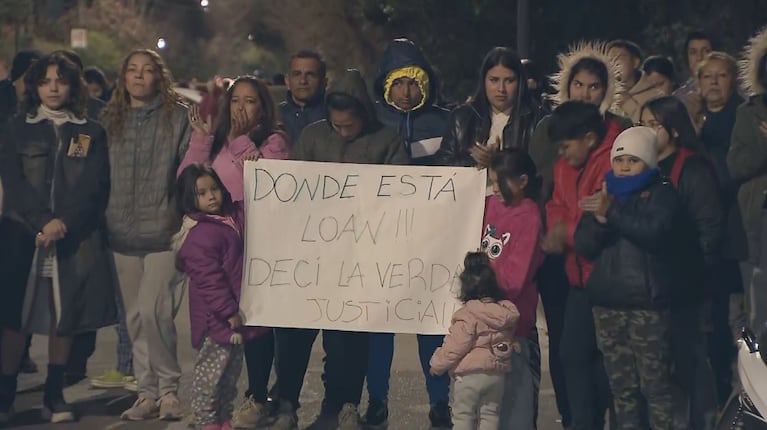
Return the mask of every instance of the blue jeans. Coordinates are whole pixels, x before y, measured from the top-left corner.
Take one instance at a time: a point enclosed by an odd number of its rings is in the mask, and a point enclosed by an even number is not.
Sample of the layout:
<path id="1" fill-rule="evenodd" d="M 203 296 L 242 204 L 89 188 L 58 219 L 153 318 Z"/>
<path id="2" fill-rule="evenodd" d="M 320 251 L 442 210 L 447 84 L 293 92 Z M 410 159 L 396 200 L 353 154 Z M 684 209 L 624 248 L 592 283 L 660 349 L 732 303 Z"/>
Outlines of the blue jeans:
<path id="1" fill-rule="evenodd" d="M 370 333 L 370 340 L 367 376 L 367 387 L 370 401 L 386 401 L 388 397 L 391 368 L 394 352 L 394 334 L 388 333 Z M 447 373 L 440 376 L 433 376 L 429 374 L 430 367 L 429 362 L 435 350 L 442 345 L 444 335 L 419 335 L 417 337 L 421 365 L 425 377 L 427 390 L 431 405 L 449 402 L 449 392 L 450 378 Z"/>

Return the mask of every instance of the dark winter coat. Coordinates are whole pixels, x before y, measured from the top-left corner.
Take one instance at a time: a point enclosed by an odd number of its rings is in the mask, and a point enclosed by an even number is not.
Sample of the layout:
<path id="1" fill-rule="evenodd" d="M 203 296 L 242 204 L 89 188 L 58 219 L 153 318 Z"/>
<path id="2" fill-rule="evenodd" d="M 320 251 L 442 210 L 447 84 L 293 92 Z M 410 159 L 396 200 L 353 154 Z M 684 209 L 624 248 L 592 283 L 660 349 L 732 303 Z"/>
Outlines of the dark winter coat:
<path id="1" fill-rule="evenodd" d="M 105 212 L 110 194 L 110 168 L 105 131 L 96 123 L 89 121 L 81 125 L 67 122 L 59 127 L 59 140 L 53 125 L 48 121 L 27 123 L 24 115 L 19 115 L 12 122 L 5 139 L 0 163 L 3 181 L 7 194 L 7 210 L 15 214 L 28 227 L 28 231 L 19 237 L 18 250 L 27 250 L 24 260 L 30 264 L 35 236 L 51 219 L 60 218 L 67 227 L 67 235 L 56 243 L 56 254 L 58 263 L 59 295 L 61 306 L 58 335 L 66 335 L 93 330 L 116 323 L 115 288 L 113 265 L 106 241 Z M 84 137 L 90 138 L 89 147 L 83 156 L 71 156 L 71 142 L 83 141 Z M 21 303 L 3 303 L 13 311 L 12 328 L 18 329 L 21 323 Z M 15 284 L 12 288 L 26 288 Z"/>
<path id="2" fill-rule="evenodd" d="M 585 288 L 594 306 L 617 309 L 657 309 L 666 307 L 676 300 L 685 288 L 682 283 L 683 271 L 677 260 L 679 245 L 685 243 L 678 236 L 679 227 L 684 218 L 679 199 L 672 184 L 659 178 L 656 182 L 644 190 L 633 195 L 624 202 L 614 201 L 607 212 L 607 224 L 600 224 L 591 212 L 583 216 L 575 232 L 575 249 L 580 256 L 595 261 L 593 270 Z"/>
<path id="3" fill-rule="evenodd" d="M 738 108 L 736 120 L 732 135 L 731 144 L 727 159 L 727 163 L 732 178 L 741 184 L 738 193 L 738 202 L 748 243 L 748 261 L 754 264 L 759 264 L 762 244 L 762 227 L 761 214 L 765 206 L 765 200 L 767 196 L 767 137 L 760 130 L 760 124 L 767 120 L 767 105 L 765 105 L 765 96 L 754 96 Z"/>
<path id="4" fill-rule="evenodd" d="M 658 163 L 660 170 L 673 184 L 675 180 L 673 174 L 676 163 L 681 163 L 678 181 L 675 185 L 681 205 L 690 221 L 684 225 L 688 233 L 688 237 L 696 237 L 698 243 L 692 255 L 687 255 L 691 260 L 692 267 L 698 267 L 702 264 L 713 264 L 718 260 L 721 254 L 721 247 L 723 236 L 724 211 L 718 188 L 718 184 L 714 170 L 710 162 L 702 156 L 688 150 L 680 150 Z M 702 275 L 702 271 L 698 271 L 698 275 Z"/>
<path id="5" fill-rule="evenodd" d="M 369 96 L 363 79 L 357 70 L 350 70 L 337 79 L 328 94 L 335 92 L 347 94 L 357 99 L 367 109 L 368 117 L 372 119 L 355 139 L 351 141 L 345 141 L 332 127 L 328 120 L 324 119 L 305 128 L 294 150 L 292 159 L 308 161 L 341 162 L 368 164 L 408 164 L 408 158 L 402 138 L 395 130 L 384 126 L 376 120 L 375 110 Z"/>
<path id="6" fill-rule="evenodd" d="M 748 247 L 741 214 L 737 202 L 739 183 L 732 179 L 727 164 L 727 156 L 730 147 L 732 132 L 735 124 L 737 108 L 744 101 L 737 93 L 733 93 L 729 101 L 720 112 L 707 112 L 701 132 L 701 139 L 706 152 L 715 169 L 721 192 L 722 207 L 725 212 L 722 224 L 724 234 L 721 253 L 722 258 L 734 260 L 746 260 L 748 252 Z"/>
<path id="7" fill-rule="evenodd" d="M 379 119 L 384 125 L 396 129 L 404 139 L 406 149 L 412 163 L 422 165 L 434 165 L 437 161 L 434 154 L 439 150 L 443 134 L 446 128 L 449 112 L 435 104 L 439 93 L 439 82 L 435 73 L 418 48 L 408 40 L 399 39 L 392 42 L 385 51 L 380 69 L 374 84 L 374 91 L 377 99 L 376 104 L 376 111 Z M 406 66 L 417 66 L 423 69 L 429 77 L 429 85 L 426 99 L 422 107 L 406 112 L 402 111 L 386 102 L 384 95 L 386 78 L 391 72 Z"/>
<path id="8" fill-rule="evenodd" d="M 324 91 L 318 91 L 318 94 L 302 107 L 295 103 L 290 92 L 288 90 L 285 100 L 278 104 L 282 123 L 287 131 L 291 141 L 291 146 L 297 143 L 302 132 L 308 125 L 326 118 L 325 96 Z"/>

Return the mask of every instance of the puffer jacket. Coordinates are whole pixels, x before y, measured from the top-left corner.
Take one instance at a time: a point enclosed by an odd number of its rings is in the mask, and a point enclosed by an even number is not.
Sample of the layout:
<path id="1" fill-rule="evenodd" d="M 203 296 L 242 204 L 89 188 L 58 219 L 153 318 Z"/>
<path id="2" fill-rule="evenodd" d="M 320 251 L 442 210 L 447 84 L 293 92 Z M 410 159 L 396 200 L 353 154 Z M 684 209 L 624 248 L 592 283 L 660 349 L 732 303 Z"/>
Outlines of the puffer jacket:
<path id="1" fill-rule="evenodd" d="M 413 164 L 430 165 L 437 162 L 435 155 L 439 149 L 442 141 L 442 136 L 446 128 L 449 111 L 435 105 L 438 96 L 439 84 L 438 78 L 418 47 L 409 40 L 405 39 L 397 39 L 391 42 L 384 53 L 379 72 L 374 84 L 374 90 L 376 97 L 376 109 L 379 119 L 384 125 L 396 129 L 404 139 L 407 152 Z M 428 75 L 428 86 L 423 82 L 418 82 L 423 88 L 422 93 L 426 97 L 422 105 L 409 111 L 403 111 L 394 105 L 388 102 L 385 92 L 391 90 L 386 88 L 385 82 L 388 76 L 399 69 L 416 65 Z"/>
<path id="2" fill-rule="evenodd" d="M 684 239 L 679 235 L 681 223 L 685 222 L 685 217 L 673 185 L 660 177 L 643 191 L 635 193 L 624 202 L 614 200 L 607 213 L 607 224 L 600 224 L 592 213 L 584 214 L 575 233 L 575 250 L 579 255 L 595 262 L 591 275 L 586 284 L 586 291 L 593 305 L 616 309 L 658 309 L 667 307 L 680 296 L 684 271 L 679 262 L 679 247 L 684 244 Z"/>
<path id="3" fill-rule="evenodd" d="M 232 335 L 239 332 L 245 341 L 269 332 L 270 328 L 260 327 L 241 327 L 232 331 L 227 320 L 239 313 L 244 247 L 244 212 L 241 203 L 235 203 L 232 216 L 236 228 L 223 222 L 220 217 L 215 217 L 200 213 L 192 214 L 185 218 L 184 226 L 174 238 L 173 248 L 177 250 L 180 265 L 189 278 L 189 306 L 191 329 L 191 339 L 193 347 L 199 348 L 205 335 L 222 345 L 231 344 Z"/>
<path id="4" fill-rule="evenodd" d="M 471 300 L 454 313 L 449 333 L 445 338 L 442 346 L 435 351 L 430 361 L 431 371 L 439 375 L 448 372 L 457 375 L 479 372 L 494 373 L 502 373 L 510 371 L 510 357 L 513 341 L 513 335 L 519 314 L 514 304 L 507 300 L 496 302 L 485 300 Z"/>
<path id="5" fill-rule="evenodd" d="M 146 106 L 128 109 L 121 132 L 116 133 L 108 131 L 110 160 L 112 169 L 111 196 L 107 212 L 107 223 L 111 248 L 118 253 L 137 255 L 170 250 L 171 237 L 180 227 L 181 215 L 177 213 L 174 196 L 176 172 L 189 144 L 191 131 L 188 121 L 186 108 L 182 104 L 173 105 L 169 116 L 158 98 Z"/>
<path id="6" fill-rule="evenodd" d="M 306 127 L 301 135 L 292 155 L 294 160 L 332 162 L 343 162 L 365 164 L 408 164 L 409 160 L 403 142 L 403 138 L 393 129 L 382 125 L 377 119 L 374 106 L 367 92 L 366 85 L 358 70 L 349 70 L 337 79 L 327 93 L 341 93 L 349 95 L 357 99 L 367 111 L 370 121 L 356 138 L 351 141 L 345 141 L 332 127 L 328 120 L 324 119 Z"/>
<path id="7" fill-rule="evenodd" d="M 762 241 L 762 225 L 761 214 L 765 207 L 767 196 L 767 137 L 760 130 L 760 124 L 767 120 L 767 95 L 758 95 L 752 97 L 738 108 L 735 125 L 733 130 L 730 149 L 727 158 L 727 164 L 732 178 L 741 184 L 738 194 L 738 202 L 748 243 L 748 261 L 754 264 L 758 264 L 761 257 Z"/>

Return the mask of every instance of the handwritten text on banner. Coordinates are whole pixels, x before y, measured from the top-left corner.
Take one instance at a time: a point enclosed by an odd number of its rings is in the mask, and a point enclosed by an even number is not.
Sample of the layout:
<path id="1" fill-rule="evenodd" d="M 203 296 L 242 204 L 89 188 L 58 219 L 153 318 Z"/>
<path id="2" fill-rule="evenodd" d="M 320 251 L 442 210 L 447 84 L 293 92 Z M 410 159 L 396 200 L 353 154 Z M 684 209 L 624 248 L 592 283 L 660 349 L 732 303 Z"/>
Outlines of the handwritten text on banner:
<path id="1" fill-rule="evenodd" d="M 459 305 L 455 297 L 460 287 L 459 278 L 465 252 L 477 249 L 480 239 L 486 181 L 485 172 L 470 168 L 323 163 L 261 159 L 245 163 L 246 246 L 241 307 L 248 325 L 410 333 L 445 334 L 452 315 Z"/>

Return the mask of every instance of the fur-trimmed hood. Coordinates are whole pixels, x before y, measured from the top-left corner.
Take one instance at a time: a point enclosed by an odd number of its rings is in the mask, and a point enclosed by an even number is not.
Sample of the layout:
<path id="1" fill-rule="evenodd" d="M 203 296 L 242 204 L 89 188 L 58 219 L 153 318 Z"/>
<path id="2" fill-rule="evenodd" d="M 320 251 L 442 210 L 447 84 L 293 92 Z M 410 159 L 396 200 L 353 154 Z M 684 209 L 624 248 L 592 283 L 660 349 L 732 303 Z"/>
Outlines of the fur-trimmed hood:
<path id="1" fill-rule="evenodd" d="M 555 106 L 570 100 L 568 84 L 571 78 L 572 67 L 584 58 L 591 58 L 606 65 L 608 72 L 608 81 L 604 99 L 598 108 L 603 115 L 608 111 L 620 112 L 620 95 L 624 90 L 624 85 L 617 79 L 618 71 L 618 65 L 607 54 L 607 43 L 600 41 L 582 41 L 570 47 L 569 52 L 558 54 L 558 60 L 559 72 L 549 76 L 556 93 L 548 97 Z"/>
<path id="2" fill-rule="evenodd" d="M 767 26 L 750 39 L 744 50 L 742 58 L 738 63 L 739 67 L 739 76 L 742 87 L 743 93 L 749 97 L 761 94 L 767 93 L 767 89 L 758 81 L 758 69 L 760 61 L 767 53 Z"/>

